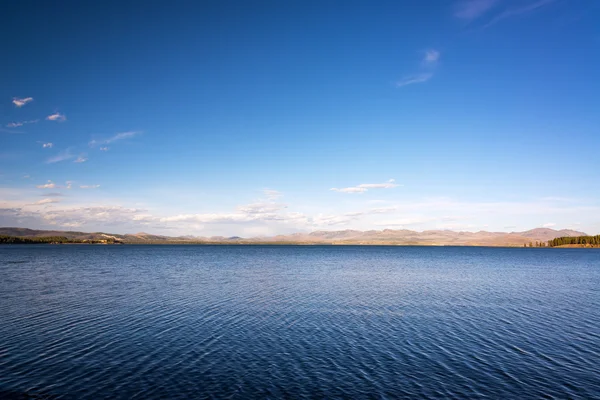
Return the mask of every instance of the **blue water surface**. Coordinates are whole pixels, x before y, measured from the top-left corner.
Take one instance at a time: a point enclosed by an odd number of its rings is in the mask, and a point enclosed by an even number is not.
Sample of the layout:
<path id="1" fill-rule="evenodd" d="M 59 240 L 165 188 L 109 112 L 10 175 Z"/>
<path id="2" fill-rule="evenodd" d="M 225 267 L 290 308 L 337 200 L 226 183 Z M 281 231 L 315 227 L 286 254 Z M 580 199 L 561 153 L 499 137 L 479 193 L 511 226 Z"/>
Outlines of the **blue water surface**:
<path id="1" fill-rule="evenodd" d="M 178 246 L 0 245 L 0 397 L 13 398 L 117 399 L 202 398 L 381 398 L 516 398 L 600 399 L 600 250 L 448 247 L 312 246 Z"/>

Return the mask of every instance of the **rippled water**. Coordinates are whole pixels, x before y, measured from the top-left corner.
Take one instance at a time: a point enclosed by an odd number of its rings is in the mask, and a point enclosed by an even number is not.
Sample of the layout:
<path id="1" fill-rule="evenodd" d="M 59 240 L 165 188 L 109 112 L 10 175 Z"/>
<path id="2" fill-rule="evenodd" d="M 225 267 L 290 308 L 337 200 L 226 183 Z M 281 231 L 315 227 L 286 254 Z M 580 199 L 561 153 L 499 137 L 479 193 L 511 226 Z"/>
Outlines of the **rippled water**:
<path id="1" fill-rule="evenodd" d="M 576 398 L 600 398 L 600 251 L 591 249 L 496 249 L 492 248 L 228 246 L 23 246 L 0 246 L 0 397 L 19 397 L 25 393 L 43 398 L 355 398 Z"/>

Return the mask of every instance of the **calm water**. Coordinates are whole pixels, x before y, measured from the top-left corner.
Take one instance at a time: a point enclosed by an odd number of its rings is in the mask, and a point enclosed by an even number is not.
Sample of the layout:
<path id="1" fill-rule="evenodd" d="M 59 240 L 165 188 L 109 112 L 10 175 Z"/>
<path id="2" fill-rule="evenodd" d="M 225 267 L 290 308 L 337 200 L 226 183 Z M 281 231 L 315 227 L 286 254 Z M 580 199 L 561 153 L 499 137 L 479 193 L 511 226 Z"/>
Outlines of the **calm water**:
<path id="1" fill-rule="evenodd" d="M 0 246 L 0 397 L 19 396 L 26 393 L 44 398 L 236 398 L 522 398 L 600 398 L 600 251 L 592 249 L 520 249 L 392 247 L 315 247 L 109 246 L 24 246 Z"/>

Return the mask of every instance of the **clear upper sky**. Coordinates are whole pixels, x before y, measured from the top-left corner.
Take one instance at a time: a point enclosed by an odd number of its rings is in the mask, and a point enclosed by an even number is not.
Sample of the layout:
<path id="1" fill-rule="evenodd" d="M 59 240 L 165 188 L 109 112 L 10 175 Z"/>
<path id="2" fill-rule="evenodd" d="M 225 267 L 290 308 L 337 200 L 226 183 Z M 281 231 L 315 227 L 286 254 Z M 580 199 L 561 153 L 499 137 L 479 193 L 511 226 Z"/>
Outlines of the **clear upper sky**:
<path id="1" fill-rule="evenodd" d="M 596 0 L 280 1 L 13 2 L 2 4 L 0 86 L 0 226 L 176 234 L 249 236 L 315 230 L 368 229 L 433 229 L 515 231 L 544 226 L 600 233 L 600 2 Z"/>

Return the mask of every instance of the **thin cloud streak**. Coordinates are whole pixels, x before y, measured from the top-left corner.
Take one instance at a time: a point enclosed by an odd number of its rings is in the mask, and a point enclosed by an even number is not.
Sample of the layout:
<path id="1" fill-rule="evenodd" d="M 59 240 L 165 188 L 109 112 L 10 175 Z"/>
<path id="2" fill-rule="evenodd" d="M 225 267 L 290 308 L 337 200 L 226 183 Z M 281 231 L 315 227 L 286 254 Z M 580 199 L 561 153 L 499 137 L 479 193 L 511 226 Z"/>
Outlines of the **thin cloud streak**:
<path id="1" fill-rule="evenodd" d="M 368 191 L 370 189 L 384 189 L 395 188 L 401 185 L 396 184 L 394 179 L 391 179 L 386 182 L 382 183 L 374 183 L 360 184 L 356 186 L 352 187 L 340 188 L 331 188 L 330 191 L 353 194 L 361 194 Z"/>
<path id="2" fill-rule="evenodd" d="M 425 54 L 423 62 L 427 65 L 435 64 L 439 59 L 440 57 L 440 52 L 436 50 L 432 49 L 426 51 Z"/>
<path id="3" fill-rule="evenodd" d="M 63 122 L 67 119 L 65 115 L 57 112 L 57 113 L 50 115 L 46 117 L 46 120 L 52 121 Z"/>
<path id="4" fill-rule="evenodd" d="M 61 201 L 58 199 L 46 198 L 33 203 L 33 205 L 42 205 L 46 204 L 57 203 Z"/>
<path id="5" fill-rule="evenodd" d="M 69 149 L 66 150 L 61 152 L 53 157 L 50 158 L 45 162 L 50 164 L 59 162 L 71 159 L 75 157 L 70 151 Z"/>
<path id="6" fill-rule="evenodd" d="M 38 122 L 40 120 L 36 119 L 35 120 L 21 121 L 8 123 L 6 126 L 7 128 L 11 128 L 20 127 L 26 124 L 33 124 Z"/>
<path id="7" fill-rule="evenodd" d="M 346 188 L 331 188 L 330 191 L 334 191 L 344 193 L 357 193 L 361 194 L 367 191 L 369 189 L 357 187 L 348 187 Z"/>
<path id="8" fill-rule="evenodd" d="M 33 101 L 33 98 L 31 97 L 22 98 L 14 97 L 12 101 L 12 102 L 15 106 L 20 108 L 21 107 Z"/>
<path id="9" fill-rule="evenodd" d="M 47 180 L 49 181 L 45 184 L 41 185 L 37 185 L 36 188 L 43 189 L 52 189 L 57 188 L 57 185 L 50 180 Z"/>
<path id="10" fill-rule="evenodd" d="M 275 200 L 283 196 L 282 193 L 276 190 L 270 189 L 264 189 L 263 192 L 266 197 L 270 200 Z"/>
<path id="11" fill-rule="evenodd" d="M 498 2 L 498 0 L 469 0 L 461 2 L 457 5 L 457 9 L 454 16 L 460 19 L 468 20 L 472 20 L 480 17 L 492 9 Z"/>
<path id="12" fill-rule="evenodd" d="M 356 187 L 361 188 L 370 189 L 377 188 L 381 188 L 386 189 L 401 186 L 395 183 L 395 179 L 391 179 L 384 183 L 372 184 L 361 184 Z"/>
<path id="13" fill-rule="evenodd" d="M 511 17 L 525 14 L 530 13 L 538 9 L 555 2 L 557 0 L 541 0 L 522 7 L 516 7 L 510 8 L 496 16 L 486 24 L 483 28 L 487 28 L 499 22 L 504 19 Z"/>
<path id="14" fill-rule="evenodd" d="M 93 147 L 97 145 L 108 144 L 118 141 L 133 137 L 142 133 L 141 131 L 128 131 L 126 132 L 118 133 L 111 137 L 107 139 L 103 140 L 93 140 L 89 142 L 89 146 Z M 100 149 L 104 151 L 108 150 L 108 147 L 103 147 Z"/>
<path id="15" fill-rule="evenodd" d="M 431 73 L 424 73 L 426 74 L 421 74 L 410 76 L 408 76 L 395 83 L 396 87 L 402 87 L 413 84 L 422 83 L 429 81 L 433 76 L 433 74 Z"/>

